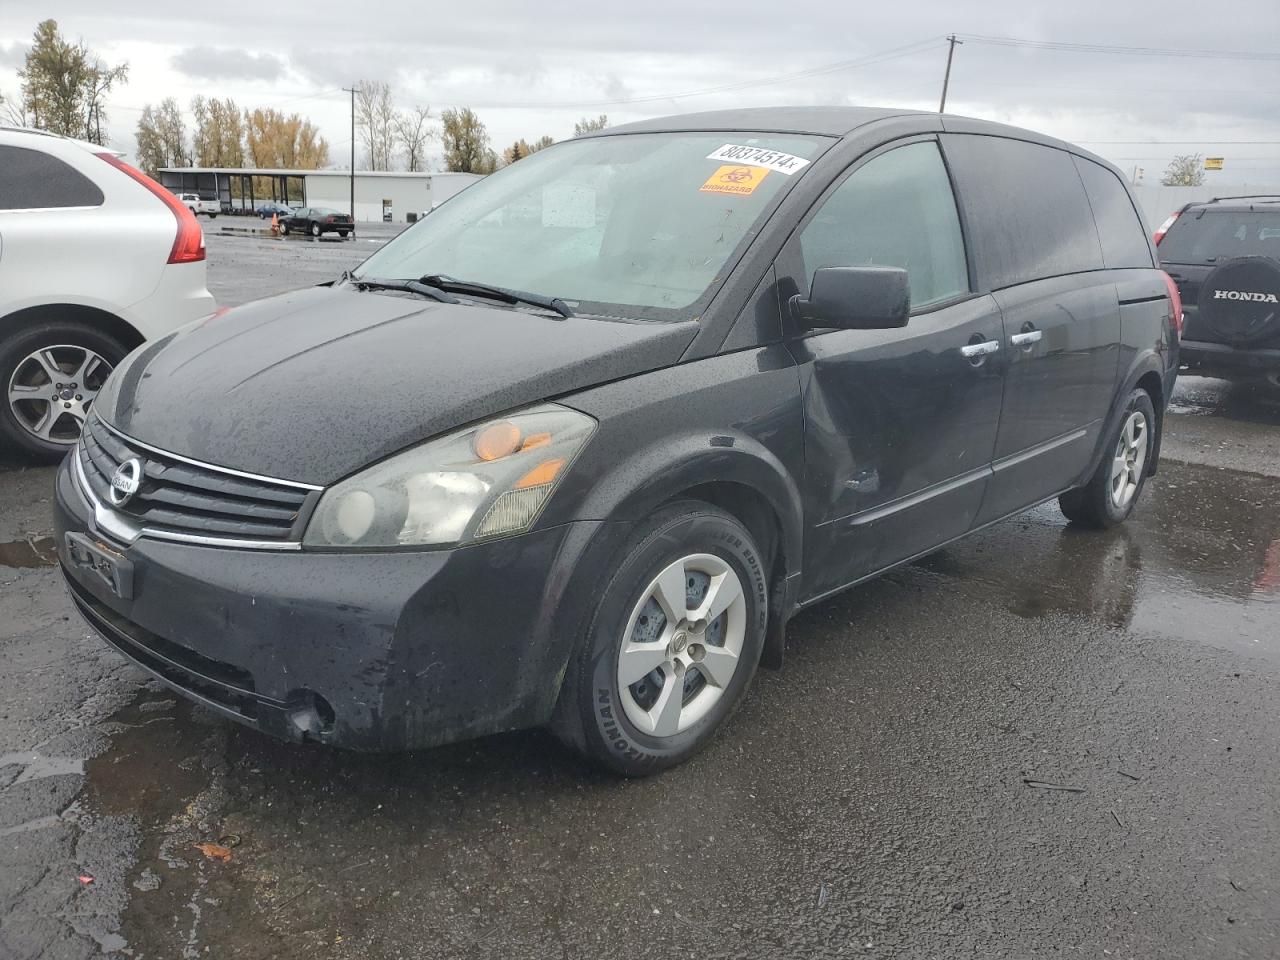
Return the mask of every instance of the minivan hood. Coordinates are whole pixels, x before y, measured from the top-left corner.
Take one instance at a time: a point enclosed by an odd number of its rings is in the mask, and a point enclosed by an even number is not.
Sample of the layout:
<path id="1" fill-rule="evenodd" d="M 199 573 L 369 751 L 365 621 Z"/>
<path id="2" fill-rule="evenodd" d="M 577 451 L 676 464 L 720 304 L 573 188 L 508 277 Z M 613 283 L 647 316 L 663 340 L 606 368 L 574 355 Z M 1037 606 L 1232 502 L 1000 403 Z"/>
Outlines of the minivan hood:
<path id="1" fill-rule="evenodd" d="M 318 287 L 263 300 L 187 326 L 134 352 L 117 368 L 95 402 L 100 416 L 125 434 L 161 450 L 259 475 L 326 485 L 392 453 L 460 425 L 516 407 L 675 363 L 696 334 L 697 322 L 670 324 L 613 322 L 583 318 L 560 319 L 520 310 L 435 302 L 402 296 Z"/>

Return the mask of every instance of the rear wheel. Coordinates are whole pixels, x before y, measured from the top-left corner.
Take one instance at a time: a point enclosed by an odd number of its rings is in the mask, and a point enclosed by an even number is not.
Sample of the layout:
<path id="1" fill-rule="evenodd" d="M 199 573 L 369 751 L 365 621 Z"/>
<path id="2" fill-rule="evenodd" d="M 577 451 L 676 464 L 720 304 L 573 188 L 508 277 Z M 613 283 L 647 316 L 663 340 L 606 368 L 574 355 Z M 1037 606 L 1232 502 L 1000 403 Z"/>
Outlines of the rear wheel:
<path id="1" fill-rule="evenodd" d="M 318 223 L 312 222 L 310 225 L 310 232 L 313 238 L 319 238 L 322 232 Z"/>
<path id="2" fill-rule="evenodd" d="M 734 517 L 707 504 L 689 500 L 660 511 L 638 530 L 622 553 L 618 569 L 605 589 L 579 653 L 568 670 L 552 726 L 561 739 L 599 765 L 626 777 L 652 774 L 688 759 L 709 742 L 737 705 L 755 673 L 763 643 L 767 613 L 766 571 L 750 533 Z"/>
<path id="3" fill-rule="evenodd" d="M 1148 393 L 1139 387 L 1130 394 L 1118 425 L 1109 437 L 1103 459 L 1094 475 L 1086 485 L 1064 494 L 1059 498 L 1059 504 L 1065 516 L 1073 523 L 1097 529 L 1104 529 L 1122 522 L 1131 514 L 1144 487 L 1155 442 L 1156 419 L 1154 407 Z"/>
<path id="4" fill-rule="evenodd" d="M 0 412 L 0 438 L 40 460 L 55 461 L 76 443 L 85 420 L 106 377 L 127 352 L 125 345 L 99 330 L 81 323 L 55 321 L 16 331 L 0 342 L 0 382 L 6 389 L 6 402 Z"/>

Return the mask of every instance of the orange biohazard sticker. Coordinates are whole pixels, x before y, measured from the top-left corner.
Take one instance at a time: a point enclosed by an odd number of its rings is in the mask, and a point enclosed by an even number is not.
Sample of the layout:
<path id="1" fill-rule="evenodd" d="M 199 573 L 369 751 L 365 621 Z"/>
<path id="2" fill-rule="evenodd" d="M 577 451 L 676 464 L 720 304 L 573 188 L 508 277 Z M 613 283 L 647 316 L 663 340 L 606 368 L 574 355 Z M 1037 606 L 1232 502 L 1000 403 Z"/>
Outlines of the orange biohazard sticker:
<path id="1" fill-rule="evenodd" d="M 718 168 L 705 182 L 700 188 L 700 192 L 705 192 L 738 195 L 751 195 L 769 173 L 769 169 L 757 167 L 736 165 L 726 165 Z"/>

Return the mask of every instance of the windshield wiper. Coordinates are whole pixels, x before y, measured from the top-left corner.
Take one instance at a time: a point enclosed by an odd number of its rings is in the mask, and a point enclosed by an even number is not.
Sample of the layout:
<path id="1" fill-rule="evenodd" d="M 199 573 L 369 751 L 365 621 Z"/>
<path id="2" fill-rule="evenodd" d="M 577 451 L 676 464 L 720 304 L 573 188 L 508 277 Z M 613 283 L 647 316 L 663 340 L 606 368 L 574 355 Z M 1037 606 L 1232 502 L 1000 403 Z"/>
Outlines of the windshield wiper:
<path id="1" fill-rule="evenodd" d="M 430 285 L 416 280 L 398 280 L 369 278 L 346 275 L 344 279 L 359 289 L 382 290 L 394 290 L 414 293 L 423 296 L 442 302 L 453 304 L 459 303 L 458 299 L 434 285 Z"/>
<path id="2" fill-rule="evenodd" d="M 427 275 L 419 278 L 419 283 L 435 289 L 454 293 L 471 294 L 498 299 L 509 304 L 524 303 L 550 310 L 565 318 L 576 316 L 571 308 L 559 297 L 547 297 L 537 294 L 439 275 Z"/>

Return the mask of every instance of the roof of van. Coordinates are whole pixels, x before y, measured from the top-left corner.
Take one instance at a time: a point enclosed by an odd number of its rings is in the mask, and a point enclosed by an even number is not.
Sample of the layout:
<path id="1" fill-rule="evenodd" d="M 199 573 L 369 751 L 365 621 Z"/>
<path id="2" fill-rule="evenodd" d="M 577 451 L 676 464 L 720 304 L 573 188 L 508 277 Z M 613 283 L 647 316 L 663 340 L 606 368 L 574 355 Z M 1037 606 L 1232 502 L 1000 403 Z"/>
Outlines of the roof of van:
<path id="1" fill-rule="evenodd" d="M 923 113 L 916 110 L 885 108 L 834 106 L 796 106 L 748 108 L 690 113 L 650 119 L 607 128 L 604 133 L 666 131 L 728 131 L 745 130 L 842 136 L 857 127 L 874 120 Z"/>

